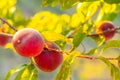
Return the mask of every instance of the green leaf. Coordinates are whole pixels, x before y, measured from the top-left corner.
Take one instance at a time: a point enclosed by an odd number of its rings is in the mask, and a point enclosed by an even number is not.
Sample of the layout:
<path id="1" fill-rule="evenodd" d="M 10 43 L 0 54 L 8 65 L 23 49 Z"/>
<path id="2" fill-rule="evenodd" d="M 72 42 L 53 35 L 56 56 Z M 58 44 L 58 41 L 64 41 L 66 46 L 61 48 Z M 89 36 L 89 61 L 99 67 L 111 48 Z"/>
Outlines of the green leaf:
<path id="1" fill-rule="evenodd" d="M 110 67 L 111 65 L 111 63 L 105 58 L 101 56 L 97 58 L 101 60 Z"/>
<path id="2" fill-rule="evenodd" d="M 87 37 L 87 34 L 91 33 L 93 25 L 92 23 L 87 23 L 89 24 L 84 24 L 83 27 L 82 27 L 74 34 L 73 41 L 73 49 L 70 51 L 72 51 L 78 47 L 83 40 L 83 39 Z"/>
<path id="3" fill-rule="evenodd" d="M 111 64 L 111 75 L 113 78 L 113 80 L 119 80 L 120 78 L 120 70 L 113 64 Z"/>
<path id="4" fill-rule="evenodd" d="M 119 4 L 120 2 L 120 0 L 103 0 L 108 3 L 112 4 L 116 3 L 114 4 Z"/>
<path id="5" fill-rule="evenodd" d="M 77 0 L 60 0 L 60 3 L 62 7 L 62 9 L 66 9 L 70 8 L 79 3 L 79 1 Z"/>
<path id="6" fill-rule="evenodd" d="M 6 74 L 5 80 L 10 80 L 10 77 L 15 73 L 22 70 L 22 69 L 28 65 L 25 64 L 20 65 L 16 66 L 11 69 L 10 70 L 7 75 Z"/>
<path id="7" fill-rule="evenodd" d="M 86 55 L 92 55 L 98 52 L 98 47 L 96 47 L 92 49 L 88 52 L 84 54 Z"/>
<path id="8" fill-rule="evenodd" d="M 78 0 L 42 0 L 42 5 L 44 6 L 48 6 L 50 3 L 53 7 L 54 6 L 59 3 L 60 3 L 60 4 L 62 8 L 62 9 L 66 9 L 71 8 L 71 7 L 79 2 Z"/>
<path id="9" fill-rule="evenodd" d="M 42 5 L 43 7 L 46 6 L 50 5 L 55 6 L 58 4 L 60 4 L 62 9 L 67 9 L 72 7 L 77 4 L 81 2 L 94 2 L 99 0 L 79 0 L 81 1 L 77 0 L 42 0 Z"/>
<path id="10" fill-rule="evenodd" d="M 72 53 L 68 56 L 67 57 L 64 61 L 59 72 L 56 77 L 55 80 L 66 80 L 70 78 L 71 74 L 71 65 L 74 61 L 76 56 L 80 55 L 80 53 L 78 52 L 74 52 Z"/>
<path id="11" fill-rule="evenodd" d="M 101 59 L 106 65 L 107 63 L 107 65 L 109 68 L 111 72 L 112 80 L 119 80 L 120 78 L 120 69 L 118 68 L 113 64 L 105 58 L 103 57 L 99 57 L 100 61 Z"/>
<path id="12" fill-rule="evenodd" d="M 109 41 L 104 45 L 102 50 L 104 51 L 110 48 L 120 48 L 120 40 L 111 40 L 113 41 Z"/>
<path id="13" fill-rule="evenodd" d="M 61 34 L 50 31 L 45 31 L 43 32 L 42 33 L 42 34 L 46 40 L 51 41 L 64 40 L 62 41 L 70 42 L 71 44 L 71 42 L 68 38 Z"/>
<path id="14" fill-rule="evenodd" d="M 58 4 L 58 0 L 42 0 L 42 6 L 45 7 L 43 6 L 48 6 L 50 3 L 52 6 L 56 6 Z"/>
<path id="15" fill-rule="evenodd" d="M 77 6 L 77 12 L 80 17 L 77 17 L 81 20 L 79 21 L 83 23 L 86 21 L 91 19 L 92 16 L 93 18 L 93 16 L 97 11 L 100 4 L 100 1 L 95 1 L 97 2 L 87 2 L 79 3 Z"/>
<path id="16" fill-rule="evenodd" d="M 73 50 L 78 47 L 85 37 L 87 36 L 85 32 L 83 32 L 83 29 L 79 29 L 81 30 L 78 30 L 75 34 L 73 38 L 73 42 L 74 46 Z"/>
<path id="17" fill-rule="evenodd" d="M 34 64 L 30 64 L 28 65 L 22 70 L 18 73 L 15 79 L 16 80 L 37 80 L 38 76 L 38 73 L 36 67 L 35 68 Z"/>
<path id="18" fill-rule="evenodd" d="M 104 44 L 105 40 L 105 37 L 102 35 L 98 35 L 96 36 L 90 36 L 94 41 L 95 39 L 95 41 L 98 45 L 98 47 Z"/>
<path id="19" fill-rule="evenodd" d="M 50 4 L 56 0 L 42 0 L 42 5 L 45 6 L 49 4 Z"/>
<path id="20" fill-rule="evenodd" d="M 94 23 L 92 21 L 88 22 L 87 26 L 86 24 L 85 26 L 88 28 L 86 30 L 87 34 L 90 34 L 93 30 Z"/>
<path id="21" fill-rule="evenodd" d="M 117 16 L 119 12 L 118 13 L 119 9 L 119 6 L 115 4 L 109 4 L 103 3 L 99 13 L 97 17 L 96 24 L 97 24 L 101 21 L 106 20 L 113 21 Z"/>

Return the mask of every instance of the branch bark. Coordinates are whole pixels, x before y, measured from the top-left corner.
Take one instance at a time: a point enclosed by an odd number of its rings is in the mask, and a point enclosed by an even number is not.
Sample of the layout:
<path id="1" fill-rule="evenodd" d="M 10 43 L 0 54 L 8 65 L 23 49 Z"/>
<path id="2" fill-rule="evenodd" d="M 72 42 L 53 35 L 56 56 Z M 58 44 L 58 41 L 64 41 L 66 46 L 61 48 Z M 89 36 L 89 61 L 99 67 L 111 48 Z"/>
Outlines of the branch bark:
<path id="1" fill-rule="evenodd" d="M 0 17 L 0 20 L 4 23 L 5 23 L 11 28 L 15 31 L 17 32 L 18 30 L 7 21 L 4 19 Z"/>

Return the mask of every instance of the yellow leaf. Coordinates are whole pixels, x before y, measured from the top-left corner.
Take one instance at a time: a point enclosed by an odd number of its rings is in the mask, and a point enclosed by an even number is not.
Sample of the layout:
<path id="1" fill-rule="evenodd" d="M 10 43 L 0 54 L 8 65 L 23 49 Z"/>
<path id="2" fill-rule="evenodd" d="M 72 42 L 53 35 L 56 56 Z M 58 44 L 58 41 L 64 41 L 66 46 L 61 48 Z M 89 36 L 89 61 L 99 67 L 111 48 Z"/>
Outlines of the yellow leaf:
<path id="1" fill-rule="evenodd" d="M 68 38 L 61 34 L 50 31 L 44 31 L 46 32 L 42 32 L 42 34 L 46 40 L 53 41 L 62 40 L 67 42 L 71 42 Z"/>

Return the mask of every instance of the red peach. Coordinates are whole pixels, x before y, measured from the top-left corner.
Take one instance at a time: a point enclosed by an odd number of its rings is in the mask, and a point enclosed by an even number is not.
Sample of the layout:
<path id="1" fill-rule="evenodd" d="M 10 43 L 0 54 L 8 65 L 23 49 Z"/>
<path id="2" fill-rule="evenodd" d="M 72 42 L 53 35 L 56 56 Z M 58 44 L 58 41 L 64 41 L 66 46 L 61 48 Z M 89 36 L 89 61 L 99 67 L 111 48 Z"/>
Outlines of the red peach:
<path id="1" fill-rule="evenodd" d="M 12 35 L 11 35 L 4 33 L 0 33 L 0 46 L 4 46 L 8 43 L 11 42 L 12 39 Z"/>
<path id="2" fill-rule="evenodd" d="M 14 36 L 13 35 L 13 39 L 12 42 L 15 49 L 17 53 L 21 55 L 22 56 L 27 57 L 31 57 L 39 55 L 42 51 L 44 47 L 44 41 L 42 37 L 39 32 L 31 28 L 26 28 L 22 29 L 16 32 Z"/>
<path id="3" fill-rule="evenodd" d="M 105 33 L 102 34 L 105 36 L 106 41 L 110 39 L 113 38 L 114 35 L 115 35 L 115 30 L 114 31 L 115 28 L 114 25 L 111 22 L 107 22 L 107 21 L 102 23 L 103 23 L 99 26 L 99 30 L 101 30 L 102 32 L 105 32 Z M 106 32 L 107 31 L 107 32 Z"/>
<path id="4" fill-rule="evenodd" d="M 34 61 L 35 63 L 38 67 L 40 69 L 43 71 L 48 72 L 54 71 L 62 62 L 63 60 L 63 56 L 61 52 L 59 52 L 59 48 L 58 47 L 55 43 L 49 42 L 46 43 L 47 47 L 43 48 L 45 49 L 40 53 L 42 54 L 37 55 L 39 56 L 34 57 Z"/>

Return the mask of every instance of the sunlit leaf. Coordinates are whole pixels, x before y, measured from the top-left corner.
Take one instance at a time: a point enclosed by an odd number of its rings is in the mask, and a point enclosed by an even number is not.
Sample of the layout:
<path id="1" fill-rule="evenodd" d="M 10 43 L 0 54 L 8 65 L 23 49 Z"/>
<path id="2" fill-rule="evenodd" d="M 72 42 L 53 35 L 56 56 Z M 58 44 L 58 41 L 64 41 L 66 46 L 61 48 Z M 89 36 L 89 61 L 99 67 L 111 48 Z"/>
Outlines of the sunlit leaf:
<path id="1" fill-rule="evenodd" d="M 84 29 L 84 33 L 85 31 L 88 35 L 89 34 L 93 31 L 94 26 L 92 25 L 95 25 L 91 22 L 88 22 L 88 24 L 85 24 L 83 25 Z"/>
<path id="2" fill-rule="evenodd" d="M 46 32 L 42 32 L 42 34 L 46 40 L 53 41 L 61 40 L 69 42 L 71 42 L 68 38 L 61 34 L 49 31 L 44 31 Z"/>
<path id="3" fill-rule="evenodd" d="M 120 40 L 111 40 L 113 41 L 108 41 L 103 47 L 103 51 L 104 51 L 110 48 L 120 48 Z"/>
<path id="4" fill-rule="evenodd" d="M 47 5 L 56 6 L 58 4 L 60 4 L 62 9 L 67 9 L 72 7 L 77 4 L 81 2 L 81 3 L 86 2 L 97 2 L 99 0 L 79 0 L 81 1 L 75 0 L 42 0 L 42 6 L 49 6 Z M 104 0 L 104 2 L 111 4 L 119 4 L 120 2 L 119 0 L 113 0 L 115 1 L 111 0 Z M 88 6 L 88 8 L 89 8 L 89 7 Z"/>
<path id="5" fill-rule="evenodd" d="M 81 54 L 78 52 L 72 52 L 74 53 L 70 53 L 70 55 L 66 57 L 66 58 L 63 63 L 60 70 L 57 75 L 55 79 L 56 80 L 68 80 L 66 79 L 70 78 L 71 72 L 71 65 L 74 61 L 76 57 L 77 56 Z"/>
<path id="6" fill-rule="evenodd" d="M 116 3 L 114 4 L 119 4 L 120 2 L 120 0 L 103 0 L 108 3 L 112 4 Z"/>
<path id="7" fill-rule="evenodd" d="M 75 0 L 42 0 L 42 6 L 44 6 L 44 7 L 49 5 L 53 6 L 57 6 L 55 5 L 60 4 L 62 9 L 67 9 L 72 7 L 80 2 L 94 2 L 98 0 L 79 0 L 81 1 Z"/>
<path id="8" fill-rule="evenodd" d="M 60 1 L 62 8 L 63 9 L 67 9 L 72 7 L 78 3 L 80 2 L 77 0 L 60 0 Z"/>
<path id="9" fill-rule="evenodd" d="M 87 2 L 79 3 L 77 6 L 77 12 L 79 16 L 79 18 L 82 23 L 88 20 L 92 17 L 93 17 L 93 16 L 96 12 L 100 4 L 100 2 L 98 1 L 94 1 L 96 2 Z"/>
<path id="10" fill-rule="evenodd" d="M 18 73 L 15 79 L 16 80 L 37 80 L 38 76 L 38 73 L 36 67 L 35 68 L 34 64 L 30 64 L 28 65 L 22 70 Z"/>
<path id="11" fill-rule="evenodd" d="M 105 58 L 103 57 L 99 57 L 100 61 L 101 59 L 106 65 L 107 63 L 107 65 L 109 68 L 111 72 L 112 79 L 115 80 L 119 80 L 120 78 L 120 69 L 118 68 L 113 64 Z"/>
<path id="12" fill-rule="evenodd" d="M 20 65 L 16 66 L 11 69 L 10 70 L 7 74 L 5 78 L 5 80 L 10 80 L 10 77 L 15 73 L 19 71 L 20 71 L 28 65 L 25 64 Z"/>
<path id="13" fill-rule="evenodd" d="M 101 8 L 99 13 L 97 17 L 96 23 L 94 24 L 99 24 L 100 21 L 104 20 L 113 21 L 116 17 L 118 15 L 119 7 L 115 4 L 111 4 L 103 3 L 103 4 L 102 8 Z"/>
<path id="14" fill-rule="evenodd" d="M 18 0 L 0 0 L 0 16 L 6 18 L 11 18 L 12 19 L 14 15 L 15 9 L 16 11 L 16 6 L 15 5 L 17 1 Z"/>
<path id="15" fill-rule="evenodd" d="M 96 46 L 102 46 L 100 45 L 104 44 L 105 40 L 105 37 L 102 35 L 98 35 L 96 36 L 90 36 L 94 41 L 95 39 L 95 41 L 98 45 Z"/>
<path id="16" fill-rule="evenodd" d="M 75 13 L 71 16 L 70 22 L 70 26 L 73 27 L 75 27 L 79 25 L 81 21 L 81 17 L 80 19 L 81 15 L 80 17 L 79 14 Z M 84 21 L 84 20 L 83 19 L 83 21 Z"/>
<path id="17" fill-rule="evenodd" d="M 98 52 L 98 47 L 96 47 L 92 49 L 88 52 L 84 54 L 86 55 L 92 55 Z"/>
<path id="18" fill-rule="evenodd" d="M 65 23 L 69 23 L 70 19 L 70 16 L 66 14 L 62 14 L 60 17 Z"/>
<path id="19" fill-rule="evenodd" d="M 74 49 L 78 47 L 85 37 L 87 36 L 85 32 L 83 32 L 83 29 L 79 29 L 81 30 L 78 30 L 75 34 L 73 38 Z"/>
<path id="20" fill-rule="evenodd" d="M 63 26 L 62 22 L 60 18 L 57 14 L 52 13 L 48 11 L 42 11 L 44 12 L 39 12 L 34 15 L 31 20 L 28 24 L 27 27 L 30 27 L 35 29 L 41 32 L 44 31 L 49 31 L 47 30 L 52 31 L 59 33 L 63 32 L 62 31 L 62 26 Z"/>
<path id="21" fill-rule="evenodd" d="M 71 50 L 73 50 L 78 47 L 85 37 L 87 37 L 87 34 L 91 32 L 92 28 L 92 25 L 90 24 L 86 25 L 85 23 L 74 35 L 73 40 L 73 49 Z"/>

